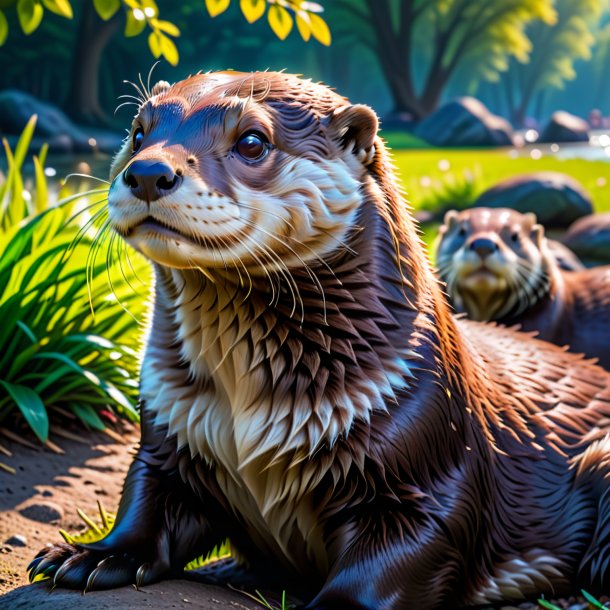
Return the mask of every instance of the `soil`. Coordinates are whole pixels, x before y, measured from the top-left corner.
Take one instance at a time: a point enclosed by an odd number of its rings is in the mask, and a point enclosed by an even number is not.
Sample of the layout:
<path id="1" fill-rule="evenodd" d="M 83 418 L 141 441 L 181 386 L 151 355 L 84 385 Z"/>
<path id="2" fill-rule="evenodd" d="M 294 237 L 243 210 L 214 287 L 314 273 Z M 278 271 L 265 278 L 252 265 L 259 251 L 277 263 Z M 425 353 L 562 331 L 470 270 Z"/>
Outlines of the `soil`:
<path id="1" fill-rule="evenodd" d="M 99 499 L 108 512 L 116 513 L 122 485 L 138 439 L 138 429 L 127 428 L 112 437 L 101 433 L 72 432 L 80 435 L 80 441 L 54 437 L 56 451 L 34 445 L 28 447 L 6 438 L 0 428 L 0 464 L 15 470 L 14 474 L 0 467 L 0 609 L 7 610 L 19 609 L 58 610 L 81 608 L 106 610 L 126 608 L 130 610 L 153 609 L 250 610 L 259 610 L 264 607 L 238 591 L 183 580 L 165 581 L 137 590 L 133 587 L 87 593 L 84 597 L 80 592 L 58 589 L 51 591 L 47 583 L 28 584 L 26 568 L 37 552 L 49 543 L 61 541 L 59 528 L 73 534 L 85 528 L 77 513 L 77 508 L 99 522 L 97 503 Z M 586 610 L 588 606 L 583 598 L 574 597 L 556 602 L 559 607 L 574 610 Z M 525 603 L 515 606 L 505 606 L 503 610 L 533 610 L 539 608 L 535 603 Z M 3 449 L 11 452 L 11 456 L 4 455 Z"/>
<path id="2" fill-rule="evenodd" d="M 115 513 L 123 483 L 138 437 L 137 429 L 129 428 L 121 432 L 122 442 L 101 433 L 84 434 L 75 430 L 82 438 L 81 442 L 52 437 L 64 454 L 40 447 L 28 447 L 0 435 L 0 445 L 10 452 L 11 456 L 0 455 L 0 462 L 15 470 L 14 474 L 0 468 L 0 607 L 4 610 L 34 608 L 45 610 L 75 608 L 107 609 L 126 608 L 133 610 L 148 609 L 193 608 L 205 610 L 260 610 L 261 606 L 239 592 L 186 581 L 165 581 L 136 591 L 133 587 L 101 592 L 92 592 L 84 596 L 77 592 L 57 589 L 51 592 L 45 582 L 29 585 L 26 568 L 37 552 L 49 543 L 62 541 L 59 528 L 73 534 L 85 528 L 77 513 L 77 508 L 99 522 L 97 500 L 101 501 L 106 511 Z"/>

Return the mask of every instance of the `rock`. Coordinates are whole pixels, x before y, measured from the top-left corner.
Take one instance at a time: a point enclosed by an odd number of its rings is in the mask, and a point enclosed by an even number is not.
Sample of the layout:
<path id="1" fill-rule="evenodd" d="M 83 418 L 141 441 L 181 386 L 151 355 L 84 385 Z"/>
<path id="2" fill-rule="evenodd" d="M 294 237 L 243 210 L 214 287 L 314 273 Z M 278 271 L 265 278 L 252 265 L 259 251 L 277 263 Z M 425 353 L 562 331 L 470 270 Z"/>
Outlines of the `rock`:
<path id="1" fill-rule="evenodd" d="M 539 143 L 556 143 L 585 142 L 589 142 L 589 126 L 587 122 L 581 118 L 564 111 L 557 111 L 551 117 L 550 121 L 543 130 L 538 140 Z"/>
<path id="2" fill-rule="evenodd" d="M 19 510 L 20 515 L 32 520 L 44 523 L 51 523 L 60 520 L 63 516 L 63 510 L 59 505 L 49 502 L 42 503 L 33 503 Z"/>
<path id="3" fill-rule="evenodd" d="M 584 261 L 588 265 L 610 264 L 610 213 L 602 213 L 588 215 L 574 222 L 569 228 L 562 241 L 571 250 Z"/>
<path id="4" fill-rule="evenodd" d="M 27 539 L 25 536 L 18 534 L 13 535 L 5 541 L 5 544 L 9 545 L 13 547 L 27 547 Z"/>
<path id="5" fill-rule="evenodd" d="M 574 221 L 593 212 L 592 199 L 581 184 L 570 176 L 557 172 L 539 172 L 530 174 L 523 174 L 505 180 L 483 193 L 475 203 L 475 207 L 509 208 L 514 209 L 522 213 L 533 212 L 537 217 L 539 222 L 546 227 L 557 228 L 566 228 Z"/>
<path id="6" fill-rule="evenodd" d="M 414 116 L 407 112 L 394 111 L 385 115 L 382 120 L 382 128 L 388 130 L 402 130 L 411 131 L 415 124 Z"/>
<path id="7" fill-rule="evenodd" d="M 121 144 L 122 139 L 120 135 L 112 132 L 93 128 L 88 128 L 79 127 L 70 120 L 64 112 L 52 104 L 42 101 L 27 93 L 17 90 L 9 89 L 0 92 L 0 132 L 9 137 L 9 142 L 14 145 L 30 117 L 35 113 L 38 117 L 33 140 L 30 147 L 32 151 L 38 151 L 42 142 L 48 142 L 50 151 L 59 153 L 88 152 L 95 150 L 112 153 L 117 151 Z"/>
<path id="8" fill-rule="evenodd" d="M 447 104 L 420 122 L 415 130 L 415 134 L 435 146 L 453 147 L 488 146 L 513 146 L 513 131 L 508 121 L 491 113 L 479 100 L 471 97 L 464 97 Z"/>

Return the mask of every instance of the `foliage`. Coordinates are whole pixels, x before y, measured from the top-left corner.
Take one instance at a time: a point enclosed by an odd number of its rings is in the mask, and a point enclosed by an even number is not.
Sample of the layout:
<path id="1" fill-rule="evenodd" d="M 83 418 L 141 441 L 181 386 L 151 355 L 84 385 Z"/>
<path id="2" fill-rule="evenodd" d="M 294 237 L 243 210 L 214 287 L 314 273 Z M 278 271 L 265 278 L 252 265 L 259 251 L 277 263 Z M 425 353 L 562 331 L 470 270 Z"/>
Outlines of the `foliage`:
<path id="1" fill-rule="evenodd" d="M 582 595 L 588 603 L 590 610 L 595 610 L 597 609 L 606 610 L 607 606 L 604 605 L 587 592 L 583 590 L 580 591 Z M 538 605 L 546 610 L 561 610 L 561 608 L 550 602 L 544 599 L 538 599 Z"/>
<path id="2" fill-rule="evenodd" d="M 605 0 L 554 0 L 557 18 L 555 23 L 535 22 L 526 30 L 537 51 L 530 61 L 525 62 L 519 58 L 511 62 L 509 78 L 504 79 L 512 119 L 518 124 L 522 123 L 534 93 L 550 88 L 561 89 L 566 81 L 576 78 L 575 61 L 591 59 L 591 50 L 594 43 L 593 29 L 603 10 Z"/>
<path id="3" fill-rule="evenodd" d="M 180 36 L 180 30 L 174 23 L 159 18 L 159 10 L 155 0 L 91 0 L 99 17 L 106 21 L 112 19 L 122 10 L 125 15 L 124 36 L 129 37 L 137 36 L 149 28 L 148 43 L 151 53 L 156 58 L 164 57 L 173 67 L 179 63 L 179 53 L 174 39 Z M 296 19 L 297 28 L 303 40 L 307 41 L 312 37 L 327 46 L 331 43 L 331 35 L 328 26 L 320 14 L 324 10 L 320 4 L 303 0 L 239 0 L 240 9 L 247 21 L 253 23 L 259 19 L 267 12 L 269 26 L 282 41 L 290 34 Z M 21 30 L 27 35 L 33 33 L 40 25 L 45 9 L 68 19 L 74 18 L 71 0 L 8 0 L 3 6 L 15 6 Z M 205 5 L 210 16 L 215 17 L 226 11 L 230 4 L 230 0 L 205 0 Z M 0 46 L 5 43 L 9 30 L 8 21 L 4 12 L 0 9 Z"/>
<path id="4" fill-rule="evenodd" d="M 465 169 L 461 172 L 447 172 L 439 178 L 423 182 L 427 185 L 426 192 L 419 201 L 418 209 L 433 212 L 438 218 L 450 209 L 462 210 L 472 206 L 482 191 L 480 184 L 480 174 L 474 172 L 469 169 Z"/>
<path id="5" fill-rule="evenodd" d="M 373 49 L 389 84 L 397 110 L 409 112 L 414 118 L 419 119 L 435 110 L 442 93 L 460 66 L 467 62 L 482 77 L 492 79 L 507 68 L 509 57 L 514 57 L 527 62 L 533 47 L 525 32 L 527 25 L 538 20 L 551 24 L 557 19 L 551 0 L 468 0 L 406 0 L 398 3 L 391 0 L 344 0 L 341 5 L 357 19 L 365 32 L 362 41 Z M 413 64 L 425 63 L 423 78 L 419 79 Z M 428 50 L 428 55 L 422 57 L 420 49 Z M 418 79 L 424 83 L 418 88 Z"/>
<path id="6" fill-rule="evenodd" d="M 147 300 L 120 278 L 128 274 L 113 261 L 112 251 L 107 243 L 95 239 L 91 229 L 95 219 L 105 213 L 105 207 L 81 227 L 70 218 L 81 195 L 66 197 L 52 207 L 43 169 L 46 147 L 34 158 L 35 187 L 29 189 L 22 176 L 22 167 L 36 121 L 35 115 L 25 129 L 14 151 L 2 140 L 8 162 L 7 176 L 0 186 L 0 320 L 0 420 L 19 412 L 43 444 L 48 439 L 50 415 L 69 414 L 89 428 L 104 429 L 107 421 L 115 421 L 117 413 L 135 421 L 137 416 L 134 406 L 137 395 L 139 332 L 135 316 L 143 317 Z M 79 212 L 80 217 L 106 201 L 106 188 L 87 192 L 95 201 Z M 135 258 L 128 275 L 147 277 L 148 267 L 143 259 Z"/>

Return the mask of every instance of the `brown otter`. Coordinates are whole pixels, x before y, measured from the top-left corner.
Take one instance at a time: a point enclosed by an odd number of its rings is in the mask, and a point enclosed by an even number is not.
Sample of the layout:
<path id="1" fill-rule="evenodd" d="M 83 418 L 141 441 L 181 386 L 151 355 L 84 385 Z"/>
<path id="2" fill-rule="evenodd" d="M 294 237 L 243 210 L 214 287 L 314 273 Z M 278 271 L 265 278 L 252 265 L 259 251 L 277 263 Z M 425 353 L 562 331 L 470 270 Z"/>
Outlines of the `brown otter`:
<path id="1" fill-rule="evenodd" d="M 561 345 L 568 345 L 571 351 L 598 358 L 601 365 L 610 369 L 610 266 L 579 270 L 572 272 L 561 269 L 561 251 L 552 248 L 545 237 L 544 230 L 532 213 L 524 214 L 508 209 L 474 208 L 462 212 L 450 211 L 446 215 L 437 240 L 437 268 L 456 310 L 466 312 L 472 319 L 486 321 L 492 320 L 505 325 L 518 325 L 523 331 L 538 331 L 538 338 Z"/>
<path id="2" fill-rule="evenodd" d="M 610 373 L 554 346 L 505 329 L 454 318 L 429 265 L 413 221 L 402 198 L 372 109 L 351 103 L 324 86 L 285 73 L 226 73 L 199 74 L 172 86 L 160 85 L 142 106 L 124 148 L 113 165 L 109 202 L 110 221 L 117 232 L 152 260 L 156 271 L 154 314 L 142 371 L 142 442 L 127 477 L 114 529 L 105 539 L 91 545 L 59 545 L 43 550 L 31 564 L 31 577 L 45 573 L 56 586 L 101 589 L 180 575 L 186 562 L 229 537 L 235 561 L 256 576 L 274 575 L 281 587 L 298 590 L 310 609 L 422 610 L 518 599 L 585 586 L 593 593 L 610 589 L 610 524 Z"/>

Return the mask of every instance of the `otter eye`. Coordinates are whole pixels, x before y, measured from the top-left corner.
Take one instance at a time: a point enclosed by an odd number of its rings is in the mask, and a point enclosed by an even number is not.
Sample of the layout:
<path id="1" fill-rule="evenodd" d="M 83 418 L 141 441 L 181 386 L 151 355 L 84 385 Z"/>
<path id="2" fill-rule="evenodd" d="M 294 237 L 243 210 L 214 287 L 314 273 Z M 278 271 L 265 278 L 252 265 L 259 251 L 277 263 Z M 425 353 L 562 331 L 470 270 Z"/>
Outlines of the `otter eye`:
<path id="1" fill-rule="evenodd" d="M 138 127 L 135 131 L 133 137 L 132 146 L 133 152 L 137 152 L 140 148 L 142 144 L 144 137 L 144 133 L 142 128 Z"/>
<path id="2" fill-rule="evenodd" d="M 261 134 L 254 132 L 250 132 L 241 136 L 237 141 L 235 149 L 240 156 L 247 161 L 261 161 L 267 154 L 270 147 L 269 142 Z"/>

